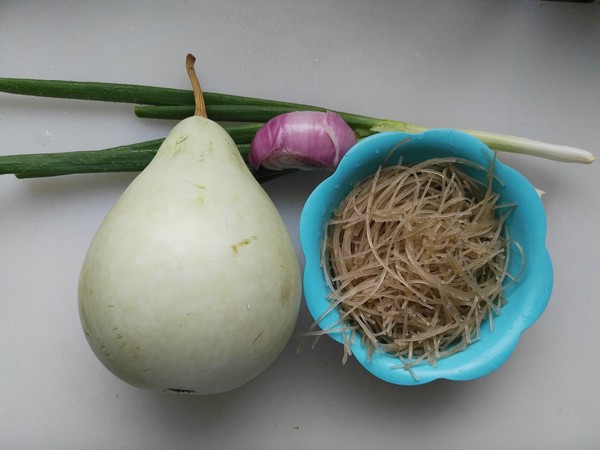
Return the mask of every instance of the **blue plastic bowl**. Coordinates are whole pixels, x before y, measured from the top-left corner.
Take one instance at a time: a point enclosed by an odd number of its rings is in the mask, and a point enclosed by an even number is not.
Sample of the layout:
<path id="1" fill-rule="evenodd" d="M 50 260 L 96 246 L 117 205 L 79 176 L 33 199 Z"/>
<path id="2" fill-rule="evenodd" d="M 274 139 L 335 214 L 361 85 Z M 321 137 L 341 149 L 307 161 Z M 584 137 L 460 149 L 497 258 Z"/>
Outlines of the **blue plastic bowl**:
<path id="1" fill-rule="evenodd" d="M 425 363 L 412 366 L 415 377 L 407 370 L 399 368 L 400 360 L 378 350 L 369 358 L 366 349 L 357 337 L 350 346 L 353 356 L 372 374 L 385 381 L 400 385 L 418 385 L 438 379 L 469 380 L 485 376 L 500 367 L 513 352 L 522 333 L 540 317 L 549 301 L 553 282 L 553 274 L 551 260 L 545 245 L 546 231 L 545 211 L 537 192 L 523 175 L 496 160 L 494 170 L 498 181 L 494 189 L 501 194 L 501 203 L 517 203 L 516 208 L 511 213 L 506 223 L 509 228 L 511 238 L 521 245 L 526 259 L 524 271 L 517 281 L 505 290 L 507 302 L 494 320 L 493 332 L 485 321 L 481 327 L 480 338 L 462 351 L 438 361 L 435 367 Z M 455 130 L 439 129 L 413 135 L 400 132 L 389 132 L 377 134 L 360 141 L 344 156 L 335 172 L 318 186 L 309 197 L 303 209 L 300 220 L 300 239 L 306 262 L 304 276 L 304 291 L 308 309 L 315 320 L 321 317 L 329 306 L 329 291 L 321 265 L 321 251 L 325 225 L 336 208 L 349 193 L 357 182 L 369 176 L 381 165 L 396 164 L 401 156 L 403 165 L 411 165 L 431 158 L 452 156 L 470 160 L 488 168 L 494 155 L 485 144 L 470 135 Z M 333 309 L 318 324 L 321 329 L 336 329 L 339 322 L 339 312 Z M 517 273 L 522 263 L 519 252 L 515 250 L 509 264 L 509 272 Z M 331 338 L 342 343 L 342 336 L 340 331 L 328 333 Z M 388 159 L 384 161 L 393 148 L 397 147 Z M 397 145 L 408 138 L 407 142 Z"/>

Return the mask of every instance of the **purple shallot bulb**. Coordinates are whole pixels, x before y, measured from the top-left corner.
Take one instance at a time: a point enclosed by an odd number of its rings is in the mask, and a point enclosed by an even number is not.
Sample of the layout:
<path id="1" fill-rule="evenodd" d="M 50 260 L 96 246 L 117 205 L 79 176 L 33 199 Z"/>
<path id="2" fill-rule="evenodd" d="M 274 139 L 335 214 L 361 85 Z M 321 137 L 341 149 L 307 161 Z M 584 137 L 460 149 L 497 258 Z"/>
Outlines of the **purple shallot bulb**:
<path id="1" fill-rule="evenodd" d="M 257 132 L 252 142 L 249 155 L 249 163 L 256 169 L 260 166 L 273 170 L 287 169 L 291 168 L 308 170 L 313 169 L 325 169 L 334 170 L 343 156 L 356 142 L 356 137 L 351 127 L 335 112 L 299 111 L 278 115 L 267 122 Z"/>

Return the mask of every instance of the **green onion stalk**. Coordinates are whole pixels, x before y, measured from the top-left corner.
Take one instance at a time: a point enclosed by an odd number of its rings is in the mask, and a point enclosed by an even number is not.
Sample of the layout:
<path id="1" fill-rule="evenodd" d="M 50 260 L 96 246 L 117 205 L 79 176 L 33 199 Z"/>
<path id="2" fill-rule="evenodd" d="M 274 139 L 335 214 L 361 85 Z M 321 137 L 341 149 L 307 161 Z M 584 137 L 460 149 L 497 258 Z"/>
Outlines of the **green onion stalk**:
<path id="1" fill-rule="evenodd" d="M 128 84 L 9 78 L 0 78 L 0 92 L 21 95 L 134 104 L 134 114 L 140 118 L 179 120 L 194 115 L 194 99 L 192 90 Z M 20 178 L 52 176 L 80 173 L 107 172 L 133 172 L 142 170 L 154 156 L 163 140 L 159 139 L 98 150 L 32 154 L 19 154 L 0 156 L 0 174 L 13 174 Z M 205 92 L 204 97 L 208 118 L 223 123 L 246 160 L 254 134 L 264 123 L 278 115 L 295 111 L 324 111 L 328 109 L 318 106 L 212 92 Z M 588 151 L 573 147 L 545 143 L 525 138 L 473 130 L 461 130 L 479 139 L 493 150 L 536 156 L 557 161 L 590 164 L 596 157 Z M 359 139 L 379 132 L 396 131 L 419 133 L 430 128 L 406 122 L 369 117 L 335 110 L 351 128 Z M 258 180 L 266 180 L 291 172 L 282 171 L 258 170 L 253 171 Z"/>

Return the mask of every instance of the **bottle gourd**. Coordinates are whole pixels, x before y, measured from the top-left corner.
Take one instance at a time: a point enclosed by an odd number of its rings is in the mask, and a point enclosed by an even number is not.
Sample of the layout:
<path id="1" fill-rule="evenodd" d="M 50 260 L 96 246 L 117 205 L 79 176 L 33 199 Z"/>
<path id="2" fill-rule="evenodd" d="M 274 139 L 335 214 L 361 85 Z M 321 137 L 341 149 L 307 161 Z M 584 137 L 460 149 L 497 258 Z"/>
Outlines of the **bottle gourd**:
<path id="1" fill-rule="evenodd" d="M 79 310 L 84 333 L 96 356 L 111 372 L 132 385 L 164 392 L 207 394 L 229 391 L 248 382 L 266 369 L 282 351 L 292 334 L 298 315 L 301 293 L 300 272 L 292 240 L 276 207 L 249 171 L 231 138 L 221 126 L 205 117 L 201 92 L 193 68 L 194 56 L 188 55 L 188 70 L 196 94 L 197 114 L 178 123 L 169 134 L 151 162 L 130 184 L 104 219 L 92 241 L 82 267 L 79 283 Z"/>

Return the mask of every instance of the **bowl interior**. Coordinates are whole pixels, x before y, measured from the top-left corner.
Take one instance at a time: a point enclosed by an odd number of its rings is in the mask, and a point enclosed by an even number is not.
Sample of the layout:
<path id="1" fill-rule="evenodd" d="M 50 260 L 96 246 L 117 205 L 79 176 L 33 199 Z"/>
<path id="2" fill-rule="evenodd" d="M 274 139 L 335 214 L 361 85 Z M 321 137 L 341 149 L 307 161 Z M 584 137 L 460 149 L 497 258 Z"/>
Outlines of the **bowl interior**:
<path id="1" fill-rule="evenodd" d="M 376 352 L 370 357 L 358 338 L 351 345 L 352 354 L 368 371 L 388 382 L 406 385 L 420 384 L 440 378 L 463 380 L 478 378 L 496 369 L 510 356 L 522 332 L 539 318 L 548 302 L 552 286 L 552 270 L 550 258 L 545 246 L 546 222 L 543 206 L 535 189 L 521 174 L 494 159 L 494 154 L 480 141 L 467 134 L 453 130 L 429 130 L 415 135 L 398 132 L 381 133 L 362 140 L 347 153 L 334 173 L 317 187 L 309 197 L 303 209 L 300 222 L 300 238 L 306 261 L 304 277 L 304 289 L 307 306 L 322 330 L 338 329 L 339 315 L 335 309 L 325 314 L 329 307 L 328 296 L 330 292 L 321 267 L 321 251 L 325 226 L 336 208 L 358 182 L 370 175 L 381 165 L 397 164 L 400 158 L 403 165 L 411 165 L 432 158 L 452 156 L 467 159 L 487 168 L 492 164 L 495 176 L 494 189 L 501 194 L 501 204 L 517 203 L 506 222 L 511 240 L 517 242 L 526 258 L 524 269 L 517 281 L 505 290 L 507 302 L 501 309 L 500 315 L 494 317 L 492 332 L 487 321 L 482 324 L 479 339 L 464 350 L 446 358 L 440 359 L 435 367 L 425 364 L 413 366 L 413 374 L 399 367 L 400 360 L 382 352 Z M 518 273 L 523 263 L 520 250 L 512 243 L 509 271 L 512 275 Z M 480 170 L 460 167 L 484 182 L 486 174 Z M 338 330 L 328 334 L 339 343 L 344 339 Z"/>

